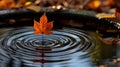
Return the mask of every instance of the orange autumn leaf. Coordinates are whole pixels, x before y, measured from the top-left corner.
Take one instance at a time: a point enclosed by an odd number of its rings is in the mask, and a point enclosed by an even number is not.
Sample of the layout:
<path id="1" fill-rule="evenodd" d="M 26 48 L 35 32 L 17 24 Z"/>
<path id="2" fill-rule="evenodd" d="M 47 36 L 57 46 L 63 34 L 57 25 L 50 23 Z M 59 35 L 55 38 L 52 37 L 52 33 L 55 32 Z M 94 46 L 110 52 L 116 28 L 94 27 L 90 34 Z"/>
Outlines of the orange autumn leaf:
<path id="1" fill-rule="evenodd" d="M 117 12 L 115 12 L 115 17 L 118 19 L 120 19 L 120 12 L 115 11 Z"/>
<path id="2" fill-rule="evenodd" d="M 34 34 L 46 34 L 47 35 L 52 34 L 51 29 L 52 31 L 53 25 L 53 21 L 49 22 L 48 21 L 46 14 L 45 12 L 40 19 L 38 23 L 35 19 L 34 22 L 34 27 L 35 31 Z"/>
<path id="3" fill-rule="evenodd" d="M 114 5 L 114 0 L 106 0 L 103 5 L 107 6 L 111 6 Z"/>
<path id="4" fill-rule="evenodd" d="M 101 3 L 102 2 L 98 0 L 95 0 L 91 1 L 88 5 L 88 7 L 92 9 L 96 9 L 96 8 L 100 7 Z"/>
<path id="5" fill-rule="evenodd" d="M 1 0 L 0 3 L 0 7 L 5 8 L 14 8 L 16 4 L 13 0 Z"/>

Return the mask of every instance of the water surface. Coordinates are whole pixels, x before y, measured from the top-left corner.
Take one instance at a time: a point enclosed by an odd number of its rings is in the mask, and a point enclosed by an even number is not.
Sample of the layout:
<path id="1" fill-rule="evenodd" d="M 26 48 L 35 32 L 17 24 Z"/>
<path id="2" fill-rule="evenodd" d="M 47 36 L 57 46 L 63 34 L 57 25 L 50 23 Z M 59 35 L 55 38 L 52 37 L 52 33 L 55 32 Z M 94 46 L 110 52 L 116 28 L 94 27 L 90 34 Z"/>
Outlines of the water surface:
<path id="1" fill-rule="evenodd" d="M 0 43 L 0 67 L 98 67 L 99 65 L 111 62 L 112 59 L 115 58 L 115 46 L 106 45 L 101 41 L 98 38 L 100 34 L 90 31 L 86 31 L 73 28 L 66 28 L 56 29 L 52 31 L 54 33 L 50 35 L 39 34 L 41 35 L 35 35 L 34 33 L 34 29 L 31 27 L 24 27 L 22 28 L 13 29 L 5 31 L 6 29 L 1 30 Z"/>

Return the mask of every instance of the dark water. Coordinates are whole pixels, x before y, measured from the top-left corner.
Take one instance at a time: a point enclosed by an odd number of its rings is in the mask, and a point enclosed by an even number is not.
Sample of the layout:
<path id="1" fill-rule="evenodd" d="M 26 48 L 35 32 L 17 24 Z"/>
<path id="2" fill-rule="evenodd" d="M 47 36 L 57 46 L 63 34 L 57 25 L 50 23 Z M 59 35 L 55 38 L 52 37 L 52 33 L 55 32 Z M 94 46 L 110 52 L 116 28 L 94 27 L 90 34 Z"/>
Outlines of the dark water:
<path id="1" fill-rule="evenodd" d="M 109 63 L 115 56 L 115 47 L 106 45 L 100 41 L 97 37 L 100 35 L 94 32 L 86 31 L 70 28 L 64 28 L 51 31 L 54 33 L 50 35 L 39 34 L 41 35 L 34 35 L 34 31 L 32 27 L 25 27 L 27 28 L 12 29 L 14 30 L 7 31 L 3 33 L 3 31 L 1 32 L 0 41 L 0 67 L 97 67 L 101 64 Z"/>

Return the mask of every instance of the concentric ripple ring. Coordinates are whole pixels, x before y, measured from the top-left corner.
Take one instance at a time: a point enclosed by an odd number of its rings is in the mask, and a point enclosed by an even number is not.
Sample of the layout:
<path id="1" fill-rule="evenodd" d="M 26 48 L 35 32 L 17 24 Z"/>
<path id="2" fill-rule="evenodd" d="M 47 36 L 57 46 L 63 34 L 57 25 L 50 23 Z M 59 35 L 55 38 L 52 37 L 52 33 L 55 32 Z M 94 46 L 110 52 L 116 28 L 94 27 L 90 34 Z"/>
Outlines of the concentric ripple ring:
<path id="1" fill-rule="evenodd" d="M 53 32 L 53 34 L 47 35 L 43 34 L 35 35 L 34 33 L 34 29 L 31 27 L 22 27 L 24 28 L 20 28 L 12 30 L 2 35 L 0 39 L 0 44 L 1 49 L 2 49 L 8 54 L 12 57 L 15 58 L 19 59 L 27 64 L 27 62 L 31 62 L 48 63 L 65 63 L 72 62 L 76 57 L 78 61 L 79 60 L 81 56 L 82 57 L 88 56 L 89 52 L 87 51 L 95 44 L 93 43 L 91 38 L 85 31 L 76 29 L 66 28 L 59 29 L 51 31 Z M 41 60 L 44 60 L 44 62 L 39 61 Z"/>

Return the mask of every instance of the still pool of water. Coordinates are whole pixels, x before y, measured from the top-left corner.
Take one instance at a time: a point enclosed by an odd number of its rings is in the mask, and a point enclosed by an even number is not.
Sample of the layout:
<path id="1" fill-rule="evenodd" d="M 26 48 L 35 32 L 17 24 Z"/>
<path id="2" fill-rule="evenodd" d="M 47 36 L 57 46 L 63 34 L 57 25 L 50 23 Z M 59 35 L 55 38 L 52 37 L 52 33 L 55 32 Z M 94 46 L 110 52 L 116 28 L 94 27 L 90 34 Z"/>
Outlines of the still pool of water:
<path id="1" fill-rule="evenodd" d="M 1 29 L 0 36 L 0 67 L 99 67 L 99 65 L 104 64 L 110 63 L 112 60 L 112 59 L 116 58 L 116 46 L 112 45 L 107 45 L 105 44 L 98 38 L 100 34 L 99 34 L 95 32 L 87 31 L 71 28 L 64 28 L 53 30 L 53 34 L 49 35 L 39 34 L 41 35 L 35 35 L 34 33 L 34 29 L 31 27 L 22 27 L 24 28 L 20 28 L 8 30 L 3 29 L 3 32 Z"/>

